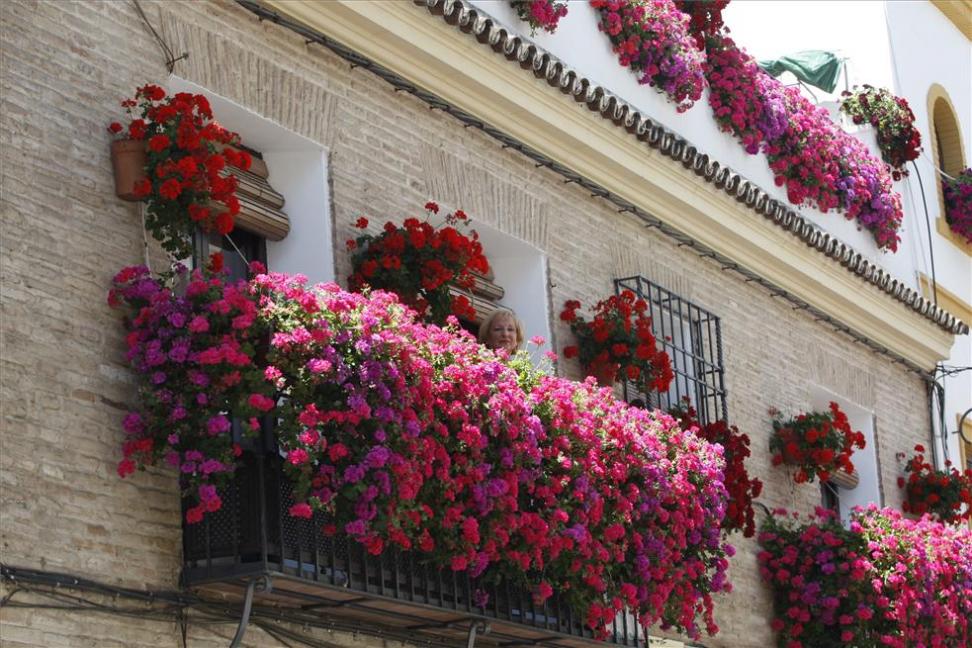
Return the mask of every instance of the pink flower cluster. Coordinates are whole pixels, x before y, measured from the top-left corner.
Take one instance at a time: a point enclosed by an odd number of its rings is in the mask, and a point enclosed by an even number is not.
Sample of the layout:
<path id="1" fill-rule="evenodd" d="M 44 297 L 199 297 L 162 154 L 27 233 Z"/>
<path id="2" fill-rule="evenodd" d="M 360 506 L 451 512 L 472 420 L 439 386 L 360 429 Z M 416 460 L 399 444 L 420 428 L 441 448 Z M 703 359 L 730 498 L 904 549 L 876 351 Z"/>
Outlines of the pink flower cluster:
<path id="1" fill-rule="evenodd" d="M 765 151 L 777 186 L 785 187 L 789 201 L 796 205 L 809 204 L 825 212 L 832 209 L 843 210 L 848 219 L 856 219 L 858 225 L 872 233 L 879 247 L 893 251 L 897 249 L 902 216 L 901 197 L 892 189 L 892 178 L 885 164 L 870 153 L 858 139 L 842 131 L 830 118 L 826 110 L 811 103 L 794 88 L 786 88 L 759 68 L 754 59 L 727 37 L 714 35 L 707 40 L 706 77 L 710 87 L 709 104 L 722 130 L 732 133 L 751 155 Z"/>
<path id="2" fill-rule="evenodd" d="M 771 625 L 779 634 L 779 645 L 789 648 L 847 645 L 866 647 L 941 648 L 970 645 L 972 634 L 972 550 L 972 531 L 965 527 L 947 527 L 926 516 L 917 521 L 907 520 L 897 511 L 872 507 L 855 510 L 848 528 L 843 527 L 831 512 L 818 510 L 817 521 L 804 524 L 783 517 L 768 519 L 758 537 L 763 549 L 758 556 L 762 578 L 773 588 L 775 615 Z"/>
<path id="3" fill-rule="evenodd" d="M 183 297 L 140 269 L 120 272 L 111 299 L 130 306 L 130 358 L 144 385 L 129 442 L 146 445 L 126 454 L 126 469 L 170 455 L 192 481 L 202 516 L 217 493 L 212 475 L 233 470 L 230 411 L 246 428 L 259 427 L 257 416 L 267 414 L 277 421 L 275 434 L 298 498 L 290 515 L 320 519 L 326 533 L 347 534 L 376 555 L 392 547 L 413 551 L 424 561 L 478 576 L 488 568 L 510 580 L 531 586 L 539 601 L 560 590 L 600 636 L 625 606 L 648 625 L 660 622 L 697 636 L 701 625 L 714 634 L 711 594 L 729 589 L 725 574 L 731 550 L 719 533 L 726 506 L 721 450 L 678 427 L 671 416 L 630 408 L 590 381 L 582 384 L 536 373 L 524 363 L 505 363 L 466 334 L 421 323 L 391 293 L 351 294 L 332 284 L 308 288 L 301 277 L 262 273 L 236 286 L 225 286 L 218 277 L 196 273 Z M 202 465 L 213 457 L 220 469 L 208 474 Z M 189 350 L 173 359 L 174 347 Z"/>
<path id="4" fill-rule="evenodd" d="M 144 266 L 124 268 L 115 276 L 108 303 L 115 307 L 126 306 L 127 360 L 141 378 L 138 397 L 140 408 L 125 417 L 124 426 L 127 437 L 123 447 L 124 458 L 118 465 L 118 474 L 124 477 L 139 467 L 155 463 L 159 458 L 179 470 L 186 494 L 196 499 L 198 503 L 187 511 L 187 521 L 196 522 L 222 506 L 217 489 L 234 470 L 240 449 L 232 443 L 232 422 L 225 412 L 231 412 L 249 427 L 260 428 L 257 418 L 274 406 L 273 387 L 265 382 L 254 359 L 264 331 L 246 284 L 226 285 L 221 278 L 195 271 L 190 278 L 182 267 L 172 279 L 176 282 L 188 282 L 183 293 L 178 295 L 167 282 L 154 278 Z"/>
<path id="5" fill-rule="evenodd" d="M 698 49 L 688 27 L 690 17 L 679 10 L 672 0 L 590 0 L 590 5 L 599 11 L 601 18 L 599 29 L 608 35 L 621 65 L 629 67 L 640 75 L 640 83 L 650 85 L 665 93 L 676 105 L 679 112 L 687 110 L 701 97 L 705 82 L 703 71 L 704 53 Z"/>
<path id="6" fill-rule="evenodd" d="M 706 76 L 710 90 L 708 102 L 722 131 L 731 133 L 739 139 L 748 153 L 755 154 L 770 141 L 778 139 L 786 129 L 787 117 L 783 88 L 771 77 L 761 70 L 754 59 L 736 46 L 730 37 L 713 37 L 708 39 L 707 50 Z"/>
<path id="7" fill-rule="evenodd" d="M 531 27 L 532 34 L 541 29 L 551 33 L 555 32 L 560 19 L 568 14 L 568 5 L 567 1 L 545 0 L 510 0 L 510 4 L 514 9 L 520 19 L 526 21 Z"/>
<path id="8" fill-rule="evenodd" d="M 968 243 L 972 244 L 972 168 L 966 168 L 952 179 L 943 176 L 942 187 L 945 206 L 945 218 L 951 230 L 964 238 Z"/>

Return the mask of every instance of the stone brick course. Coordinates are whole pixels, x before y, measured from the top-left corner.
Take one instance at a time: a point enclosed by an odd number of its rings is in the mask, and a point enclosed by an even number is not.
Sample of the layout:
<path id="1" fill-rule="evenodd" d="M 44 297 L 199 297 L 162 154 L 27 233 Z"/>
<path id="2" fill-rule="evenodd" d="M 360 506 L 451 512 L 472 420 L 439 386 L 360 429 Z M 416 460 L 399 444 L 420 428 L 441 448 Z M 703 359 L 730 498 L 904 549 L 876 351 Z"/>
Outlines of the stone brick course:
<path id="1" fill-rule="evenodd" d="M 69 572 L 134 588 L 175 589 L 181 560 L 178 489 L 173 473 L 159 468 L 121 480 L 116 476 L 124 404 L 133 397 L 132 380 L 124 366 L 122 330 L 104 300 L 111 276 L 123 265 L 142 262 L 144 241 L 137 207 L 114 199 L 105 124 L 121 115 L 116 103 L 145 82 L 165 83 L 167 75 L 160 50 L 128 2 L 1 2 L 0 145 L 2 152 L 2 235 L 0 239 L 2 432 L 0 436 L 0 546 L 4 563 Z M 614 276 L 643 275 L 721 316 L 730 419 L 754 440 L 751 470 L 765 482 L 764 504 L 809 510 L 820 500 L 816 486 L 796 486 L 769 463 L 769 406 L 792 412 L 809 406 L 811 384 L 826 388 L 876 413 L 885 504 L 899 505 L 894 454 L 924 440 L 929 424 L 925 387 L 916 376 L 667 239 L 491 139 L 418 101 L 283 28 L 261 22 L 233 2 L 143 2 L 147 15 L 176 53 L 190 56 L 176 64 L 175 73 L 325 146 L 329 152 L 338 279 L 350 271 L 342 246 L 359 214 L 382 220 L 416 213 L 430 197 L 543 249 L 548 261 L 553 332 L 558 349 L 569 340 L 569 329 L 555 317 L 566 298 L 590 304 L 610 293 Z M 5 646 L 181 646 L 179 626 L 169 621 L 8 608 L 0 612 L 0 643 Z M 731 575 L 737 591 L 718 602 L 719 635 L 706 646 L 758 647 L 773 643 L 767 623 L 769 597 L 755 570 L 756 543 L 739 539 Z M 233 628 L 189 624 L 189 646 L 226 645 Z M 247 645 L 279 645 L 254 630 Z M 382 642 L 334 635 L 343 646 Z M 563 373 L 579 378 L 579 367 L 566 362 Z"/>

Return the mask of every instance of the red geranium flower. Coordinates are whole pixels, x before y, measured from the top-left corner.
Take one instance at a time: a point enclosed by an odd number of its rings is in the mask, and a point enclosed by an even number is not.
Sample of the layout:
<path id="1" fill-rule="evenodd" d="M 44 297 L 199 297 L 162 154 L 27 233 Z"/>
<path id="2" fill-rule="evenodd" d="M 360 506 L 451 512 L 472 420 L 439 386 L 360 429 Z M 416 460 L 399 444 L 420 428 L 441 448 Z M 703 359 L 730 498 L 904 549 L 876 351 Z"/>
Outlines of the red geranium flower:
<path id="1" fill-rule="evenodd" d="M 149 84 L 138 89 L 134 98 L 123 101 L 122 106 L 133 116 L 128 128 L 128 137 L 138 140 L 147 140 L 146 172 L 150 179 L 139 181 L 135 188 L 135 196 L 147 200 L 146 227 L 165 250 L 180 258 L 192 254 L 191 237 L 196 228 L 201 226 L 205 231 L 227 232 L 232 229 L 232 216 L 241 210 L 236 193 L 238 181 L 234 175 L 223 176 L 226 162 L 243 169 L 249 168 L 251 156 L 232 147 L 240 142 L 238 137 L 212 121 L 211 107 L 204 96 L 185 93 L 168 96 L 160 86 Z M 108 126 L 111 133 L 124 132 L 121 124 L 115 122 Z M 223 208 L 211 209 L 215 203 Z"/>
<path id="2" fill-rule="evenodd" d="M 668 356 L 656 346 L 656 340 L 651 331 L 651 319 L 645 315 L 647 304 L 637 299 L 633 292 L 626 290 L 620 294 L 603 300 L 596 305 L 594 317 L 589 322 L 575 312 L 582 306 L 578 300 L 567 300 L 559 318 L 568 323 L 580 344 L 563 348 L 564 357 L 569 359 L 578 355 L 588 375 L 598 375 L 606 379 L 609 374 L 616 377 L 619 370 L 642 392 L 666 391 L 674 376 Z"/>
<path id="3" fill-rule="evenodd" d="M 850 474 L 855 469 L 850 459 L 855 447 L 863 449 L 865 445 L 863 434 L 852 430 L 846 415 L 837 404 L 832 402 L 828 412 L 812 412 L 798 415 L 785 421 L 774 416 L 773 423 L 774 433 L 770 441 L 770 449 L 774 452 L 773 465 L 784 463 L 798 467 L 794 480 L 798 483 L 812 482 L 815 476 L 826 482 L 839 470 Z"/>

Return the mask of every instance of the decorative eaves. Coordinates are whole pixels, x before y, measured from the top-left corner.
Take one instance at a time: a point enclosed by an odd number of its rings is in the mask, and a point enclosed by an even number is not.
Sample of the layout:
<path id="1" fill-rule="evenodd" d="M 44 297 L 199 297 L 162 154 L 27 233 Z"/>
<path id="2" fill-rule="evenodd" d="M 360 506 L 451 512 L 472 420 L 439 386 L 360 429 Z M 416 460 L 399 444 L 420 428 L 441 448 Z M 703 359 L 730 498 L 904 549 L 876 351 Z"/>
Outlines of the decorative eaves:
<path id="1" fill-rule="evenodd" d="M 506 29 L 462 0 L 412 0 L 417 4 L 506 58 L 589 109 L 675 162 L 680 164 L 749 208 L 797 237 L 807 245 L 846 268 L 850 272 L 878 288 L 951 334 L 961 335 L 969 332 L 969 325 L 927 299 L 853 248 L 820 228 L 783 203 L 771 197 L 762 188 L 700 150 L 690 142 L 644 115 L 607 89 L 580 75 L 554 56 Z"/>

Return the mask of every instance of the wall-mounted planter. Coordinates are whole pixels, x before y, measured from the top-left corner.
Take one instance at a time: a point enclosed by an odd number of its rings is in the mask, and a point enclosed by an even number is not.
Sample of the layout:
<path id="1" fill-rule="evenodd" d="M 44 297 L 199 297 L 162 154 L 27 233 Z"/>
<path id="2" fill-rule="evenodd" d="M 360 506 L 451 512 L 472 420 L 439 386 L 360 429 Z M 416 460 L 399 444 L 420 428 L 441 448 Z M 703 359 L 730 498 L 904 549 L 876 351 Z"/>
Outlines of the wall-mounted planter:
<path id="1" fill-rule="evenodd" d="M 136 140 L 116 140 L 111 143 L 111 158 L 114 175 L 116 196 L 124 200 L 134 202 L 139 200 L 134 191 L 137 183 L 146 178 L 146 146 L 144 141 Z"/>

